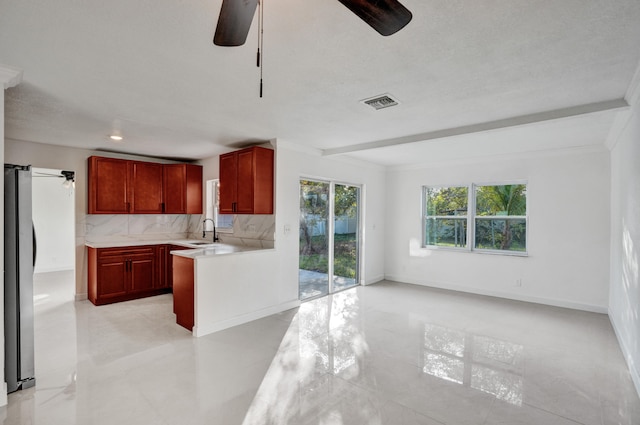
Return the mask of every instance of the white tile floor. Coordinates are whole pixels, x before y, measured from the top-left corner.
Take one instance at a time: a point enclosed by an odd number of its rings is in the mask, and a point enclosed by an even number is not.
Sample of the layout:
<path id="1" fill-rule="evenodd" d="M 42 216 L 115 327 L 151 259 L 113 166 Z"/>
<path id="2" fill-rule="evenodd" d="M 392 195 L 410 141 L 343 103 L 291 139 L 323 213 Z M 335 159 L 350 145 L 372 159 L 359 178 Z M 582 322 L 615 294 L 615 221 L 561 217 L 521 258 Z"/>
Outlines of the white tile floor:
<path id="1" fill-rule="evenodd" d="M 4 424 L 156 424 L 160 425 L 355 424 L 499 424 L 584 425 L 640 424 L 640 405 L 607 316 L 386 282 L 304 303 L 300 308 L 197 339 L 175 324 L 170 295 L 100 307 L 85 302 L 72 302 L 72 276 L 59 273 L 37 281 L 36 348 L 37 387 L 9 395 L 9 406 L 0 410 Z"/>

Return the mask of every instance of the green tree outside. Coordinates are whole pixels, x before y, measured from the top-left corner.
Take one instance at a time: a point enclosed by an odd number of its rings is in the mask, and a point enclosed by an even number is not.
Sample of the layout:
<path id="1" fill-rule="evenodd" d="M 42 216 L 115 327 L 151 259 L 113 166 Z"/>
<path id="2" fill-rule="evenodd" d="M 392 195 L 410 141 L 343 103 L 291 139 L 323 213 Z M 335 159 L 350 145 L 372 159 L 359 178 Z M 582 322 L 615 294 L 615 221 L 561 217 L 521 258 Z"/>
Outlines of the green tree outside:
<path id="1" fill-rule="evenodd" d="M 327 234 L 328 226 L 330 187 L 329 183 L 306 180 L 300 180 L 300 240 L 299 263 L 300 269 L 328 273 L 328 243 L 329 239 Z M 357 270 L 357 233 L 348 233 L 346 234 L 334 235 L 334 275 L 350 278 L 356 278 Z M 336 184 L 334 198 L 334 217 L 358 218 L 358 187 Z M 319 234 L 313 234 L 314 230 L 320 228 L 325 230 Z"/>
<path id="2" fill-rule="evenodd" d="M 522 184 L 512 185 L 480 186 L 476 187 L 476 216 L 480 217 L 493 216 L 526 216 L 526 185 Z M 526 222 L 522 219 L 505 219 L 487 220 L 476 220 L 476 245 L 485 245 L 490 248 L 504 250 L 525 250 Z M 499 225 L 499 234 L 496 239 L 495 231 L 495 225 Z M 491 242 L 487 242 L 491 231 Z M 519 243 L 513 247 L 515 241 Z"/>

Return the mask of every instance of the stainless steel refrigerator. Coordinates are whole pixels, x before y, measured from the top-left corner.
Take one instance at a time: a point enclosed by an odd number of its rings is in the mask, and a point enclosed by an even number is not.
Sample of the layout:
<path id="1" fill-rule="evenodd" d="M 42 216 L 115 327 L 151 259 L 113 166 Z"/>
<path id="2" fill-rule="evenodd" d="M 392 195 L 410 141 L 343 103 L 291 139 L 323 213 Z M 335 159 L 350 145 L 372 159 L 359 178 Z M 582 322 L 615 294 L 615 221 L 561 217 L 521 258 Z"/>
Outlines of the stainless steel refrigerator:
<path id="1" fill-rule="evenodd" d="M 32 220 L 32 187 L 31 166 L 22 166 L 5 164 L 4 185 L 4 302 L 5 350 L 5 377 L 9 393 L 35 385 L 34 361 L 34 323 L 33 278 L 35 243 Z"/>

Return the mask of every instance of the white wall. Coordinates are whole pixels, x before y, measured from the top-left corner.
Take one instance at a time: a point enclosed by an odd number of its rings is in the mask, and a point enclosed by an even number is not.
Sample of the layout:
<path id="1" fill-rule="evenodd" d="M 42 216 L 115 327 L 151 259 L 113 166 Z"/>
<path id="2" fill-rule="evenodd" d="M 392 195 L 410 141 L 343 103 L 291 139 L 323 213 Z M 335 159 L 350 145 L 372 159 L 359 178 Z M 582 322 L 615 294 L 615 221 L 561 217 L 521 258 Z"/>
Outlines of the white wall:
<path id="1" fill-rule="evenodd" d="M 63 270 L 72 270 L 75 266 L 75 240 L 74 236 L 75 230 L 75 189 L 63 187 L 64 178 L 45 176 L 43 175 L 60 175 L 60 170 L 39 168 L 32 170 L 32 195 L 33 209 L 32 213 L 37 241 L 37 254 L 34 272 L 39 273 Z"/>
<path id="2" fill-rule="evenodd" d="M 601 312 L 606 312 L 608 303 L 609 235 L 609 151 L 603 151 L 551 156 L 530 155 L 526 158 L 516 158 L 441 165 L 418 169 L 388 169 L 387 190 L 388 195 L 386 239 L 387 249 L 385 272 L 388 279 L 412 283 Z M 426 185 L 451 185 L 475 183 L 495 183 L 524 180 L 528 182 L 527 190 L 529 222 L 528 257 L 497 255 L 424 249 L 420 247 L 421 235 L 421 186 Z M 522 287 L 514 286 L 518 279 L 522 279 Z"/>
<path id="3" fill-rule="evenodd" d="M 611 188 L 611 264 L 609 314 L 638 392 L 640 393 L 640 104 L 636 101 L 632 108 L 630 119 L 611 153 L 611 167 L 612 171 Z"/>
<path id="4" fill-rule="evenodd" d="M 193 334 L 198 337 L 241 324 L 296 307 L 300 304 L 297 291 L 283 291 L 279 289 L 290 285 L 283 281 L 278 265 L 278 258 L 282 253 L 272 249 L 267 249 L 241 253 L 197 258 L 195 269 L 195 305 Z"/>
<path id="5" fill-rule="evenodd" d="M 287 282 L 295 282 L 294 288 L 287 289 L 297 291 L 298 272 L 297 261 L 299 250 L 299 181 L 302 177 L 323 179 L 363 185 L 361 202 L 365 213 L 363 221 L 362 244 L 362 257 L 364 261 L 361 279 L 366 285 L 384 279 L 385 242 L 384 238 L 386 194 L 386 171 L 384 167 L 359 161 L 321 156 L 313 151 L 301 151 L 294 145 L 278 140 L 278 147 L 276 169 L 277 186 L 276 191 L 276 247 L 283 252 L 281 268 L 285 271 L 283 277 Z M 285 234 L 285 228 L 291 229 Z"/>

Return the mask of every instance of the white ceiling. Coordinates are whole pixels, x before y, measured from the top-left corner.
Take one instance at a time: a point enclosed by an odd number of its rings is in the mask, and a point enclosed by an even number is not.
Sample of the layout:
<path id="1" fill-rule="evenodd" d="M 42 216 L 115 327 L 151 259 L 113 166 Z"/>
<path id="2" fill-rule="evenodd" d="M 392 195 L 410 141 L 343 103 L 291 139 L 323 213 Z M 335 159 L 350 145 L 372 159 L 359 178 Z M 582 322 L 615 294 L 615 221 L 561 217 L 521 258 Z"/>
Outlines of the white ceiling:
<path id="1" fill-rule="evenodd" d="M 259 71 L 256 66 L 257 26 L 254 21 L 246 46 L 233 48 L 213 46 L 212 39 L 221 0 L 0 0 L 0 63 L 24 69 L 23 83 L 6 91 L 6 138 L 164 157 L 205 158 L 250 141 L 278 139 L 334 153 L 343 149 L 350 156 L 388 165 L 604 144 L 616 109 L 597 113 L 463 135 L 454 129 L 528 116 L 554 117 L 554 112 L 624 98 L 640 59 L 640 4 L 639 0 L 401 0 L 415 17 L 407 27 L 391 37 L 381 37 L 337 1 L 264 0 L 264 98 L 258 98 Z M 383 93 L 392 93 L 402 104 L 375 112 L 358 101 Z M 126 140 L 116 145 L 107 138 L 113 130 L 121 130 Z M 421 141 L 441 129 L 447 137 Z M 402 139 L 413 143 L 383 143 L 372 149 L 376 142 Z"/>

